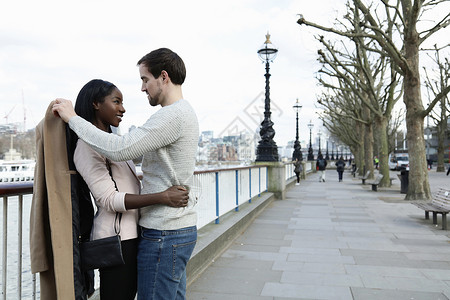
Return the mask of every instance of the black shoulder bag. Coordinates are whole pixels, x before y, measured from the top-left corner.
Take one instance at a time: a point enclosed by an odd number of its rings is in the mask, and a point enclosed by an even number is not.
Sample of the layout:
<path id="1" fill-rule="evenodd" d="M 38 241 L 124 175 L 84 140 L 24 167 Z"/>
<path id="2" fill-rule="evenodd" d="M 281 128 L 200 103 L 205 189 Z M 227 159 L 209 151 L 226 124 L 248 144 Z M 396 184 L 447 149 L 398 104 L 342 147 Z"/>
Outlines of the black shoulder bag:
<path id="1" fill-rule="evenodd" d="M 85 270 L 90 270 L 116 266 L 125 264 L 122 254 L 120 231 L 120 224 L 122 216 L 122 213 L 116 213 L 114 224 L 114 228 L 116 235 L 100 239 L 89 241 L 80 241 L 80 252 L 82 268 Z M 117 191 L 118 191 L 117 185 L 113 178 L 109 161 L 110 160 L 106 159 L 107 168 L 114 183 Z M 118 218 L 118 230 L 116 226 Z"/>

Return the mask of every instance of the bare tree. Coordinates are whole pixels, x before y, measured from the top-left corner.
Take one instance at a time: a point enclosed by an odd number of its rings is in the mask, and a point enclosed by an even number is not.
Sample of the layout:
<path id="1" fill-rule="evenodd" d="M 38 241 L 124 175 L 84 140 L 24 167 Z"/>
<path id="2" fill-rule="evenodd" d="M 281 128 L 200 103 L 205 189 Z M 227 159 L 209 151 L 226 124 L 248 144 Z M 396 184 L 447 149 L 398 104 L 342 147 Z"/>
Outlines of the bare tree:
<path id="1" fill-rule="evenodd" d="M 436 21 L 430 28 L 419 33 L 416 28 L 420 21 L 420 17 L 426 9 L 435 8 L 445 0 L 397 0 L 393 1 L 385 0 L 380 0 L 384 14 L 371 5 L 367 5 L 361 0 L 352 0 L 352 7 L 360 12 L 362 18 L 360 24 L 362 31 L 348 30 L 340 30 L 319 25 L 308 21 L 301 15 L 297 23 L 301 25 L 305 25 L 353 39 L 362 37 L 371 39 L 380 46 L 380 53 L 391 59 L 396 69 L 403 77 L 403 83 L 404 89 L 403 98 L 406 108 L 406 122 L 410 159 L 409 188 L 405 198 L 411 200 L 431 198 L 425 154 L 425 147 L 423 121 L 425 117 L 442 97 L 450 91 L 450 87 L 444 90 L 431 101 L 429 106 L 425 109 L 422 103 L 420 87 L 419 56 L 419 46 L 432 35 L 450 24 L 450 13 L 440 20 Z M 395 29 L 397 38 L 390 37 L 385 30 L 391 26 Z"/>
<path id="2" fill-rule="evenodd" d="M 440 52 L 443 48 L 438 49 L 435 44 L 433 51 L 435 52 L 433 57 L 430 56 L 437 68 L 437 76 L 433 77 L 429 74 L 427 68 L 424 68 L 425 74 L 425 85 L 430 98 L 438 95 L 450 85 L 450 63 L 446 56 L 443 60 L 441 57 Z M 444 144 L 447 130 L 447 123 L 450 111 L 449 104 L 449 98 L 446 96 L 439 101 L 439 107 L 436 106 L 434 110 L 430 112 L 428 116 L 432 118 L 436 127 L 437 131 L 438 146 L 437 147 L 437 165 L 436 172 L 445 172 L 444 159 L 444 152 L 445 148 Z"/>
<path id="3" fill-rule="evenodd" d="M 394 105 L 400 99 L 402 90 L 398 89 L 399 77 L 395 69 L 391 67 L 391 62 L 379 53 L 376 49 L 377 45 L 370 42 L 365 43 L 363 38 L 354 38 L 355 51 L 351 53 L 339 51 L 321 36 L 320 41 L 325 47 L 325 51 L 319 50 L 320 60 L 324 66 L 320 72 L 328 75 L 333 79 L 340 78 L 344 83 L 337 87 L 327 83 L 323 79 L 319 79 L 323 86 L 335 89 L 344 89 L 349 91 L 359 98 L 364 111 L 364 123 L 366 127 L 364 136 L 365 158 L 364 166 L 370 170 L 373 178 L 373 145 L 376 145 L 377 153 L 380 159 L 380 172 L 384 176 L 379 186 L 390 186 L 388 159 L 389 151 L 387 129 Z M 360 21 L 358 15 L 351 17 L 354 27 L 358 29 Z M 351 114 L 353 105 L 340 108 L 346 110 L 347 108 Z M 373 144 L 375 139 L 377 143 Z"/>

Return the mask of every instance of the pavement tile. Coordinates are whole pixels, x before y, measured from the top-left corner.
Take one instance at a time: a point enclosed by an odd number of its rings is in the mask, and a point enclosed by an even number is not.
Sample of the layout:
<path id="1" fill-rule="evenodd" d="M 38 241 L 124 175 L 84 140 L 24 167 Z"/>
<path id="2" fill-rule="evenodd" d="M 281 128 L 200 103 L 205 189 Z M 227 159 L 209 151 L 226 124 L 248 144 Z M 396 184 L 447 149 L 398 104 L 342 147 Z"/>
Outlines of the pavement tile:
<path id="1" fill-rule="evenodd" d="M 285 283 L 270 282 L 265 284 L 262 293 L 263 296 L 284 297 L 297 297 L 319 299 L 348 300 L 354 299 L 351 294 L 350 288 L 346 287 L 321 286 L 289 284 Z"/>
<path id="2" fill-rule="evenodd" d="M 375 223 L 375 221 L 370 219 L 366 219 L 350 218 L 333 218 L 332 217 L 331 222 L 346 223 Z"/>
<path id="3" fill-rule="evenodd" d="M 346 249 L 340 249 L 340 253 L 343 255 L 357 257 L 368 257 L 385 258 L 400 259 L 404 259 L 404 257 L 409 253 L 398 252 L 386 251 L 368 250 Z"/>
<path id="4" fill-rule="evenodd" d="M 255 279 L 248 278 L 247 280 L 236 279 L 231 277 L 210 277 L 203 275 L 195 280 L 189 287 L 187 291 L 188 294 L 194 292 L 226 294 L 240 295 L 241 299 L 246 299 L 247 296 L 256 296 L 261 295 L 261 292 L 264 287 L 265 283 L 264 281 Z"/>
<path id="5" fill-rule="evenodd" d="M 366 238 L 383 238 L 390 239 L 395 238 L 395 235 L 393 233 L 377 232 L 367 232 L 367 231 L 363 233 L 363 236 Z M 342 234 L 343 236 L 350 237 L 361 237 L 362 233 L 360 232 L 347 231 L 343 231 Z"/>
<path id="6" fill-rule="evenodd" d="M 317 249 L 318 248 L 313 248 L 285 247 L 280 247 L 280 253 L 290 253 L 311 254 L 321 255 L 334 256 L 338 256 L 342 255 L 339 249 L 327 249 L 323 248 Z"/>
<path id="7" fill-rule="evenodd" d="M 382 299 L 385 300 L 389 299 L 398 300 L 447 300 L 449 299 L 442 293 L 421 292 L 415 291 L 390 290 L 378 289 L 365 288 L 357 287 L 352 287 L 351 289 L 353 296 L 353 300 L 378 300 Z"/>
<path id="8" fill-rule="evenodd" d="M 262 237 L 242 235 L 234 241 L 237 243 L 258 245 L 271 246 L 289 246 L 291 245 L 291 241 L 282 239 L 278 237 L 275 239 L 264 238 Z"/>
<path id="9" fill-rule="evenodd" d="M 312 224 L 307 222 L 300 224 L 291 223 L 288 227 L 289 229 L 300 230 L 332 230 L 335 228 L 334 224 L 330 223 L 329 225 L 316 224 Z"/>
<path id="10" fill-rule="evenodd" d="M 288 261 L 312 262 L 323 263 L 336 263 L 349 264 L 353 264 L 355 263 L 355 259 L 354 258 L 350 256 L 318 255 L 305 254 L 301 253 L 303 254 L 289 254 L 287 260 Z"/>
<path id="11" fill-rule="evenodd" d="M 409 240 L 407 239 L 414 240 L 419 240 L 425 242 L 429 240 L 434 241 L 448 241 L 448 237 L 443 235 L 437 235 L 431 231 L 430 232 L 426 234 L 422 234 L 408 233 L 409 234 L 401 233 L 395 234 L 396 238 L 400 239 L 401 240 Z"/>
<path id="12" fill-rule="evenodd" d="M 442 262 L 447 261 L 445 262 L 450 262 L 450 255 L 446 254 L 428 253 L 406 253 L 404 254 L 408 259 L 415 260 L 434 261 Z"/>
<path id="13" fill-rule="evenodd" d="M 303 266 L 303 271 L 308 272 L 325 273 L 340 274 L 344 274 L 346 273 L 345 269 L 344 264 L 338 263 L 323 263 L 305 262 Z"/>
<path id="14" fill-rule="evenodd" d="M 332 237 L 337 236 L 341 236 L 344 234 L 343 233 L 336 230 L 308 230 L 302 229 L 300 230 L 294 230 L 292 234 L 288 234 L 284 237 L 287 239 L 292 239 L 298 236 L 300 236 L 300 238 L 311 236 L 312 237 L 316 237 L 327 236 Z"/>
<path id="15" fill-rule="evenodd" d="M 269 261 L 286 261 L 288 253 L 277 253 L 267 252 L 249 251 L 245 251 L 229 249 L 223 253 L 221 257 L 225 257 L 237 259 L 243 259 Z"/>
<path id="16" fill-rule="evenodd" d="M 345 242 L 336 241 L 330 240 L 322 240 L 316 239 L 318 240 L 309 240 L 301 241 L 293 240 L 291 244 L 291 247 L 322 248 L 333 248 L 335 249 L 348 248 L 348 244 Z"/>
<path id="17" fill-rule="evenodd" d="M 273 220 L 259 219 L 255 219 L 253 222 L 253 224 L 266 224 L 274 226 L 279 225 L 288 225 L 290 223 L 289 220 Z"/>
<path id="18" fill-rule="evenodd" d="M 259 251 L 276 253 L 280 252 L 280 246 L 260 245 L 249 244 L 237 243 L 236 242 L 231 245 L 229 249 L 234 250 L 242 251 L 259 252 Z"/>
<path id="19" fill-rule="evenodd" d="M 282 273 L 281 283 L 291 283 L 299 285 L 310 285 L 341 286 L 359 286 L 363 287 L 363 283 L 360 277 L 356 275 L 340 274 L 314 273 L 298 272 L 286 271 Z"/>
<path id="20" fill-rule="evenodd" d="M 419 269 L 399 267 L 381 266 L 359 265 L 345 265 L 345 269 L 348 274 L 357 274 L 362 276 L 366 274 L 369 275 L 376 275 L 383 274 L 383 276 L 396 277 L 424 278 L 426 278 L 424 274 Z"/>
<path id="21" fill-rule="evenodd" d="M 234 293 L 228 294 L 223 294 L 215 292 L 208 293 L 204 292 L 189 292 L 191 293 L 187 293 L 186 298 L 188 300 L 239 300 Z M 269 297 L 261 296 L 245 295 L 245 300 L 274 300 L 274 298 L 270 296 Z"/>
<path id="22" fill-rule="evenodd" d="M 426 277 L 430 279 L 441 280 L 449 281 L 450 279 L 450 268 L 449 270 L 445 270 L 427 269 L 422 269 L 421 271 Z"/>
<path id="23" fill-rule="evenodd" d="M 211 266 L 218 267 L 226 267 L 244 269 L 260 270 L 271 271 L 273 266 L 273 262 L 269 261 L 250 260 L 242 259 L 236 259 L 224 257 L 219 257 L 218 259 L 214 260 L 214 261 L 211 265 Z"/>

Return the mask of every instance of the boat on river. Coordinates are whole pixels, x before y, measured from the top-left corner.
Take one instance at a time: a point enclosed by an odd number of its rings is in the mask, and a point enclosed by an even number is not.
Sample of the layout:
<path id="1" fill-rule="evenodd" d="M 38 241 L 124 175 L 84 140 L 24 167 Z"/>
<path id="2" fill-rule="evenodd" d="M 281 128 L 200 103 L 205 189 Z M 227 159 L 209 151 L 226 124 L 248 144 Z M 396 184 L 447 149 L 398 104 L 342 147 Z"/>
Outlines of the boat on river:
<path id="1" fill-rule="evenodd" d="M 33 160 L 0 160 L 0 184 L 5 183 L 15 183 L 32 182 L 34 181 L 34 177 L 35 161 Z"/>

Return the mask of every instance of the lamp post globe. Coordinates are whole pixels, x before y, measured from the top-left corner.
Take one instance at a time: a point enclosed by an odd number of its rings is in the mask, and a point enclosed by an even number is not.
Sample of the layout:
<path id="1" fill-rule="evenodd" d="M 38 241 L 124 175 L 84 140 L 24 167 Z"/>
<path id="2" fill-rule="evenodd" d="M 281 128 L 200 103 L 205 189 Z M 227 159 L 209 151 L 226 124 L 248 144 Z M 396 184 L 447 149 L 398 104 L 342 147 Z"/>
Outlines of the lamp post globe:
<path id="1" fill-rule="evenodd" d="M 261 139 L 258 144 L 256 161 L 265 162 L 274 161 L 278 161 L 279 159 L 277 146 L 273 138 L 275 135 L 275 131 L 273 128 L 274 123 L 271 121 L 270 100 L 270 90 L 269 81 L 270 75 L 269 70 L 270 66 L 269 62 L 273 62 L 276 56 L 278 51 L 275 47 L 270 40 L 270 35 L 271 34 L 267 33 L 266 40 L 261 48 L 257 52 L 260 58 L 265 64 L 266 73 L 265 74 L 265 104 L 264 119 L 261 124 L 260 133 Z"/>
<path id="2" fill-rule="evenodd" d="M 310 131 L 310 139 L 309 143 L 310 143 L 308 150 L 308 161 L 314 161 L 314 156 L 312 146 L 312 128 L 314 127 L 314 123 L 313 125 L 312 120 L 310 120 L 310 121 L 307 125 Z"/>
<path id="3" fill-rule="evenodd" d="M 298 115 L 302 107 L 302 104 L 301 106 L 297 97 L 296 102 L 293 106 L 293 108 L 296 113 L 296 138 L 294 144 L 294 150 L 292 159 L 294 162 L 297 158 L 300 162 L 301 161 L 303 160 L 303 156 L 301 150 L 301 146 L 299 140 L 299 131 L 298 122 L 299 118 Z"/>

